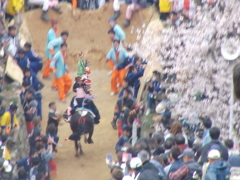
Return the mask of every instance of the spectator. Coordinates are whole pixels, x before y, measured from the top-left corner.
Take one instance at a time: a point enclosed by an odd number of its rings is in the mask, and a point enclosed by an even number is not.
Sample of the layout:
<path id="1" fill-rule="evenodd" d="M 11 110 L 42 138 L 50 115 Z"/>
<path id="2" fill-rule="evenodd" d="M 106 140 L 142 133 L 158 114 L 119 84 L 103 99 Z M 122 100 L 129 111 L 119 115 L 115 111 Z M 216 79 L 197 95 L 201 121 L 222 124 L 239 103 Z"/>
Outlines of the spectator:
<path id="1" fill-rule="evenodd" d="M 224 140 L 224 144 L 228 150 L 228 152 L 229 156 L 239 154 L 239 151 L 237 150 L 232 149 L 234 148 L 234 144 L 233 140 L 229 139 L 225 139 L 227 140 Z"/>
<path id="2" fill-rule="evenodd" d="M 130 24 L 133 13 L 142 9 L 146 7 L 147 5 L 147 1 L 143 0 L 133 0 L 131 4 L 129 5 L 128 6 L 126 12 L 126 21 L 121 24 L 125 27 L 128 27 Z"/>
<path id="3" fill-rule="evenodd" d="M 12 177 L 13 167 L 8 160 L 4 160 L 3 158 L 0 158 L 0 169 L 1 169 L 0 173 L 0 177 L 5 180 L 6 178 L 6 180 L 10 180 L 14 177 Z"/>
<path id="4" fill-rule="evenodd" d="M 146 115 L 149 115 L 155 103 L 156 97 L 158 93 L 159 93 L 161 89 L 160 87 L 161 83 L 161 79 L 160 76 L 161 76 L 160 72 L 156 71 L 153 71 L 153 75 L 152 78 L 148 83 L 148 93 L 149 91 L 147 98 L 147 108 Z"/>
<path id="5" fill-rule="evenodd" d="M 184 163 L 179 169 L 169 174 L 170 180 L 188 179 L 194 179 L 195 177 L 195 172 L 198 176 L 198 179 L 200 179 L 202 175 L 202 169 L 200 165 L 195 161 L 195 157 L 194 152 L 192 149 L 188 148 L 187 147 L 179 157 L 180 158 L 182 158 Z"/>
<path id="6" fill-rule="evenodd" d="M 165 140 L 166 139 L 170 137 L 174 137 L 178 135 L 182 135 L 185 139 L 185 144 L 188 144 L 188 140 L 186 135 L 185 134 L 182 129 L 182 123 L 181 125 L 180 121 L 174 121 L 172 124 L 168 134 L 165 136 Z"/>
<path id="7" fill-rule="evenodd" d="M 188 145 L 186 144 L 185 143 L 185 138 L 181 135 L 176 135 L 175 138 L 175 143 L 176 147 L 178 147 L 181 151 L 182 153 L 187 147 L 188 149 Z"/>
<path id="8" fill-rule="evenodd" d="M 132 109 L 133 110 L 135 106 L 135 100 L 131 98 L 128 98 L 124 104 L 123 108 L 119 116 L 118 121 L 118 137 L 120 137 L 122 135 L 123 131 L 123 127 L 127 125 L 131 127 L 132 125 L 128 120 L 129 115 Z"/>
<path id="9" fill-rule="evenodd" d="M 125 89 L 128 89 L 130 93 L 129 97 L 133 97 L 133 91 L 131 86 L 129 86 L 129 82 L 130 82 L 129 78 L 125 77 L 127 78 L 124 78 L 123 83 L 123 87 L 119 94 L 118 98 L 122 98 L 123 97 L 123 93 Z"/>
<path id="10" fill-rule="evenodd" d="M 117 150 L 121 149 L 124 145 L 126 143 L 131 141 L 131 136 L 132 128 L 128 126 L 125 126 L 123 129 L 123 134 L 118 141 L 115 148 Z"/>
<path id="11" fill-rule="evenodd" d="M 219 128 L 215 127 L 212 127 L 209 132 L 210 136 L 212 140 L 207 144 L 203 147 L 202 151 L 202 155 L 200 160 L 200 164 L 202 164 L 208 161 L 207 158 L 207 153 L 210 151 L 208 150 L 216 149 L 220 151 L 221 152 L 221 156 L 224 161 L 227 161 L 228 159 L 228 151 L 226 147 L 218 140 L 220 135 L 220 131 Z"/>
<path id="12" fill-rule="evenodd" d="M 32 73 L 35 75 L 36 75 L 39 73 L 37 72 L 41 70 L 43 65 L 42 60 L 43 59 L 39 57 L 33 49 L 32 51 L 32 45 L 29 43 L 25 43 L 24 46 L 25 54 L 29 60 L 30 62 L 30 68 L 32 69 Z"/>
<path id="13" fill-rule="evenodd" d="M 153 178 L 151 179 L 157 179 L 155 180 L 159 179 L 158 175 L 159 173 L 158 169 L 150 162 L 150 158 L 149 153 L 145 150 L 143 150 L 138 153 L 138 157 L 141 159 L 142 163 L 142 168 L 140 172 L 140 174 L 138 180 L 144 180 Z M 151 175 L 150 176 L 150 177 L 147 176 Z"/>
<path id="14" fill-rule="evenodd" d="M 6 135 L 2 135 L 1 137 L 1 141 L 0 145 L 1 143 L 0 148 L 0 157 L 4 158 L 6 160 L 11 160 L 11 157 L 10 152 L 7 146 L 8 140 L 8 136 Z"/>
<path id="15" fill-rule="evenodd" d="M 17 52 L 19 54 L 15 57 L 14 58 L 19 66 L 22 70 L 23 72 L 25 68 L 29 68 L 30 66 L 29 60 L 27 56 L 26 57 L 25 52 L 23 48 L 19 48 Z"/>
<path id="16" fill-rule="evenodd" d="M 30 89 L 30 90 L 34 92 L 35 90 L 34 91 L 33 87 L 31 87 L 30 81 L 23 81 L 22 85 L 24 90 L 20 93 L 20 97 L 22 105 L 23 105 L 24 102 L 26 98 L 25 97 L 26 90 Z"/>
<path id="17" fill-rule="evenodd" d="M 174 142 L 169 138 L 165 140 L 167 141 L 164 142 L 164 146 L 165 150 L 164 154 L 168 157 L 170 156 L 170 153 L 172 146 L 173 148 Z"/>
<path id="18" fill-rule="evenodd" d="M 132 171 L 133 171 L 133 179 L 135 180 L 139 180 L 140 173 L 142 169 L 142 162 L 140 158 L 136 157 L 134 158 L 132 158 L 130 162 L 130 166 Z"/>
<path id="19" fill-rule="evenodd" d="M 37 110 L 37 114 L 42 120 L 42 97 L 41 90 L 44 86 L 34 74 L 32 74 L 30 68 L 25 68 L 23 72 L 24 72 L 24 76 L 23 81 L 26 81 L 30 83 L 30 85 L 34 91 L 34 96 L 38 103 Z"/>
<path id="20" fill-rule="evenodd" d="M 0 97 L 0 119 L 5 112 L 5 108 L 6 110 L 4 103 L 4 99 Z M 0 92 L 1 92 L 1 91 L 0 90 Z"/>
<path id="21" fill-rule="evenodd" d="M 20 128 L 19 127 L 19 123 L 16 114 L 16 112 L 18 108 L 16 104 L 11 104 L 9 108 L 3 115 L 0 122 L 2 131 L 2 134 L 4 134 L 12 136 L 12 141 L 15 145 L 17 142 Z"/>
<path id="22" fill-rule="evenodd" d="M 7 43 L 6 52 L 8 54 L 13 57 L 17 54 L 18 47 L 19 49 L 20 47 L 20 43 L 18 38 L 17 40 L 16 34 L 17 36 L 17 31 L 15 26 L 9 26 L 8 29 L 8 33 L 4 35 L 1 39 L 1 42 L 5 44 Z M 14 0 L 10 0 L 12 1 Z"/>
<path id="23" fill-rule="evenodd" d="M 56 128 L 56 135 L 58 132 L 58 127 L 60 119 L 60 118 L 61 117 L 56 115 L 56 111 L 57 109 L 56 104 L 55 102 L 51 102 L 50 104 L 49 102 L 49 108 L 48 119 L 47 126 L 51 125 L 49 124 L 54 124 Z"/>
<path id="24" fill-rule="evenodd" d="M 24 102 L 23 103 L 24 114 L 26 122 L 27 128 L 28 133 L 30 133 L 31 129 L 33 128 L 33 124 L 32 121 L 37 115 L 37 105 L 38 105 L 37 101 L 34 97 L 34 92 L 32 90 L 28 89 L 29 90 L 26 90 L 25 94 L 25 98 L 26 98 Z"/>
<path id="25" fill-rule="evenodd" d="M 23 169 L 20 169 L 18 172 L 18 178 L 15 180 L 28 180 L 28 176 L 27 172 Z"/>
<path id="26" fill-rule="evenodd" d="M 122 180 L 124 175 L 121 169 L 117 169 L 115 167 L 111 173 L 112 177 L 112 179 L 110 180 Z"/>
<path id="27" fill-rule="evenodd" d="M 213 149 L 210 152 L 209 150 L 208 156 L 209 166 L 207 170 L 206 175 L 204 180 L 229 180 L 230 176 L 230 170 L 224 161 L 221 160 L 221 156 L 220 151 Z M 210 131 L 210 137 L 211 135 L 211 129 Z"/>
<path id="28" fill-rule="evenodd" d="M 19 30 L 22 24 L 23 20 L 24 6 L 24 2 L 25 4 L 24 0 L 9 0 L 7 4 L 7 7 L 6 12 L 7 16 L 11 18 L 12 21 L 13 17 L 14 17 L 14 25 L 19 32 Z"/>
<path id="29" fill-rule="evenodd" d="M 129 69 L 129 73 L 128 71 L 127 78 L 128 78 L 130 82 L 129 83 L 130 86 L 134 88 L 134 98 L 137 98 L 138 90 L 140 86 L 140 83 L 139 78 L 142 77 L 144 72 L 145 68 L 143 68 L 138 71 L 137 70 L 135 66 L 130 66 Z"/>
<path id="30" fill-rule="evenodd" d="M 177 170 L 183 165 L 183 161 L 179 158 L 180 153 L 181 155 L 181 150 L 177 147 L 172 147 L 170 153 L 169 160 L 168 160 L 170 164 L 169 166 L 165 167 L 165 169 L 164 169 L 167 175 L 168 173 L 168 177 L 171 172 L 175 172 Z"/>
<path id="31" fill-rule="evenodd" d="M 32 122 L 34 127 L 31 130 L 31 132 L 29 136 L 29 140 L 30 150 L 35 150 L 36 142 L 36 140 L 39 136 L 40 138 L 41 132 L 41 128 L 40 123 L 41 125 L 41 120 L 39 116 L 37 116 L 33 118 Z"/>
<path id="32" fill-rule="evenodd" d="M 118 93 L 117 84 L 117 79 L 119 82 L 121 87 L 123 87 L 123 80 L 125 76 L 125 69 L 121 67 L 122 68 L 118 68 L 119 64 L 120 66 L 128 56 L 128 55 L 124 48 L 120 45 L 120 41 L 119 39 L 115 39 L 114 42 L 114 46 L 109 52 L 106 57 L 106 59 L 111 61 L 114 63 L 114 67 L 112 70 L 111 88 L 112 91 L 110 95 L 112 96 Z"/>
<path id="33" fill-rule="evenodd" d="M 211 138 L 209 134 L 209 131 L 212 125 L 212 120 L 211 122 L 210 118 L 202 118 L 202 127 L 204 131 L 203 137 L 203 141 L 202 146 L 204 146 L 210 142 L 211 140 Z"/>
<path id="34" fill-rule="evenodd" d="M 32 158 L 36 157 L 37 155 L 36 150 L 31 150 L 29 154 L 30 155 L 16 162 L 17 168 L 19 168 L 23 167 L 25 172 L 29 173 L 32 166 Z"/>
<path id="35" fill-rule="evenodd" d="M 128 89 L 124 89 L 123 96 L 122 98 L 118 99 L 118 100 L 115 106 L 114 111 L 114 116 L 112 121 L 111 124 L 113 128 L 113 129 L 117 129 L 117 124 L 116 126 L 117 121 L 118 117 L 119 119 L 120 113 L 122 110 L 123 106 L 126 102 L 129 97 L 129 94 L 132 92 Z"/>
<path id="36" fill-rule="evenodd" d="M 160 16 L 160 21 L 161 19 L 165 26 L 165 21 L 169 18 L 171 9 L 171 4 L 170 0 L 159 0 L 159 4 Z"/>
<path id="37" fill-rule="evenodd" d="M 36 177 L 38 173 L 38 168 L 40 165 L 41 161 L 40 157 L 33 157 L 32 160 L 32 168 L 30 169 L 29 176 L 30 179 L 36 179 Z"/>
<path id="38" fill-rule="evenodd" d="M 159 175 L 161 180 L 166 180 L 167 178 L 166 172 L 165 174 L 163 167 L 164 166 L 164 162 L 162 158 L 158 156 L 155 156 L 154 158 L 150 160 L 150 164 L 151 162 L 158 170 L 158 175 Z"/>
<path id="39" fill-rule="evenodd" d="M 57 128 L 56 128 L 55 124 L 51 123 L 47 128 L 47 134 L 46 132 L 47 137 L 51 138 L 50 139 L 50 142 L 48 143 L 52 143 L 53 151 L 53 152 L 57 152 L 56 146 L 59 140 L 59 138 L 56 133 L 57 132 Z"/>

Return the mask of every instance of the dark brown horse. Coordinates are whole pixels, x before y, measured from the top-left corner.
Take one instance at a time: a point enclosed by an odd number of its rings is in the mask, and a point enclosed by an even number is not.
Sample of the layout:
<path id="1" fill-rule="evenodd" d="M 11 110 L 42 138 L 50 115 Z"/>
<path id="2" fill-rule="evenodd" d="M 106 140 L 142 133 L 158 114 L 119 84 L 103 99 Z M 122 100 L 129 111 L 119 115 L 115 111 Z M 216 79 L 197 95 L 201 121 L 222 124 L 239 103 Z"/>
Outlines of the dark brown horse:
<path id="1" fill-rule="evenodd" d="M 75 144 L 75 148 L 76 152 L 75 156 L 78 157 L 83 154 L 82 146 L 80 142 L 82 134 L 84 137 L 85 143 L 91 144 L 93 143 L 92 138 L 93 133 L 94 129 L 94 115 L 90 110 L 86 109 L 78 109 L 72 116 L 70 122 L 70 126 L 73 133 L 69 138 L 69 139 L 74 141 Z M 89 134 L 88 137 L 87 139 L 87 134 Z M 77 151 L 81 150 L 80 151 L 80 152 Z"/>

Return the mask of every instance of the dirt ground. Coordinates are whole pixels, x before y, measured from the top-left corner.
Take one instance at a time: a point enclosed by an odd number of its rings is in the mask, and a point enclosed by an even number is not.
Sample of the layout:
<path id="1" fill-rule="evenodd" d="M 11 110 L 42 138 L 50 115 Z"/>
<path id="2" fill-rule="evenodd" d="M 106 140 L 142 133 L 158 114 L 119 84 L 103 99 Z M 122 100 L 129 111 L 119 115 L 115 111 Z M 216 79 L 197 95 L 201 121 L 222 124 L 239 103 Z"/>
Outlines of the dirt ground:
<path id="1" fill-rule="evenodd" d="M 74 144 L 70 141 L 64 142 L 64 139 L 68 137 L 71 133 L 69 124 L 63 122 L 59 129 L 60 142 L 63 146 L 58 148 L 58 152 L 55 156 L 58 169 L 58 173 L 57 180 L 105 180 L 110 178 L 110 171 L 105 162 L 106 153 L 114 153 L 114 147 L 117 141 L 117 131 L 113 130 L 110 124 L 113 114 L 114 107 L 117 97 L 110 97 L 110 77 L 106 75 L 108 71 L 108 66 L 104 63 L 106 54 L 109 50 L 111 46 L 107 33 L 109 27 L 107 22 L 109 17 L 113 14 L 112 4 L 106 4 L 100 9 L 92 11 L 81 11 L 77 10 L 76 15 L 73 15 L 69 4 L 63 4 L 62 9 L 63 13 L 59 15 L 52 11 L 49 12 L 49 16 L 59 20 L 59 27 L 60 31 L 64 30 L 68 30 L 70 34 L 69 39 L 67 40 L 70 58 L 68 64 L 71 68 L 72 72 L 70 74 L 73 79 L 75 78 L 76 64 L 78 59 L 77 54 L 81 51 L 85 54 L 84 57 L 90 60 L 92 72 L 90 76 L 92 83 L 93 94 L 98 97 L 94 101 L 99 109 L 101 116 L 101 123 L 95 126 L 95 131 L 93 137 L 94 145 L 83 144 L 84 155 L 79 158 L 74 157 L 75 153 Z M 47 33 L 50 27 L 50 23 L 40 21 L 41 9 L 26 12 L 24 19 L 30 33 L 34 49 L 37 51 L 40 56 L 45 57 L 44 53 Z M 44 131 L 46 125 L 48 110 L 48 103 L 55 100 L 59 112 L 63 113 L 66 109 L 75 93 L 71 92 L 67 98 L 67 103 L 60 103 L 57 92 L 51 90 L 52 79 L 42 80 L 45 85 L 42 91 L 43 99 L 43 121 L 42 126 Z M 134 15 L 131 27 L 125 29 L 128 43 L 135 43 L 137 34 L 131 34 L 131 29 L 134 33 L 138 28 L 141 28 L 143 23 L 148 24 L 152 17 L 153 12 L 153 8 L 149 8 L 142 11 L 138 14 Z M 120 25 L 125 19 L 124 15 L 126 6 L 121 7 L 122 14 L 118 21 Z M 42 75 L 40 71 L 39 78 Z"/>

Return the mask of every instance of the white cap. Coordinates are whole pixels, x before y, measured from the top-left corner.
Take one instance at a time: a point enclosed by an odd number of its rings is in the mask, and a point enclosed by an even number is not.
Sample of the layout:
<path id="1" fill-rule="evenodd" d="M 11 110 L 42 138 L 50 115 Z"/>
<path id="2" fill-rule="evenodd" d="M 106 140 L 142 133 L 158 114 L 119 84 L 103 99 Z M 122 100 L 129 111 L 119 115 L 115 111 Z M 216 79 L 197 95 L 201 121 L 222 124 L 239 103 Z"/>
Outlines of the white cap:
<path id="1" fill-rule="evenodd" d="M 161 103 L 159 103 L 156 108 L 155 111 L 160 114 L 164 113 L 166 109 L 164 105 Z"/>
<path id="2" fill-rule="evenodd" d="M 215 149 L 213 149 L 209 151 L 208 156 L 209 159 L 215 159 L 213 160 L 220 159 L 221 155 L 219 151 Z"/>
<path id="3" fill-rule="evenodd" d="M 130 166 L 133 170 L 134 169 L 138 168 L 142 166 L 142 162 L 140 158 L 136 157 L 134 158 L 132 158 L 130 162 Z"/>
<path id="4" fill-rule="evenodd" d="M 10 172 L 12 169 L 12 167 L 10 163 L 6 160 L 5 159 L 3 166 L 5 170 L 5 172 Z"/>

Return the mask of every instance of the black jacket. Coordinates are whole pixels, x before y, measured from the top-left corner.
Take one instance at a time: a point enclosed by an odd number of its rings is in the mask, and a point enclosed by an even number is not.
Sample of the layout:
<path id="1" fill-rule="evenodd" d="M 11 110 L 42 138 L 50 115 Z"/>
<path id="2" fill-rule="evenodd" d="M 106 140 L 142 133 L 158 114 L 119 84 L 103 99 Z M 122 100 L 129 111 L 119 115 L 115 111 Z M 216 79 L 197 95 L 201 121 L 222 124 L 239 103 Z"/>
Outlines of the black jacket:
<path id="1" fill-rule="evenodd" d="M 157 168 L 151 163 L 149 161 L 145 161 L 147 162 L 144 162 L 139 176 L 138 179 L 139 180 L 160 180 L 160 178 L 158 174 L 159 173 Z"/>
<path id="2" fill-rule="evenodd" d="M 208 158 L 207 158 L 209 150 L 210 150 L 213 145 L 218 146 L 221 152 L 221 156 L 224 161 L 228 161 L 228 151 L 226 147 L 218 140 L 211 140 L 209 143 L 204 146 L 202 150 L 200 162 L 198 162 L 202 165 L 206 162 L 208 162 Z"/>

